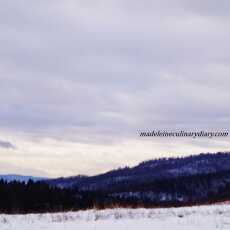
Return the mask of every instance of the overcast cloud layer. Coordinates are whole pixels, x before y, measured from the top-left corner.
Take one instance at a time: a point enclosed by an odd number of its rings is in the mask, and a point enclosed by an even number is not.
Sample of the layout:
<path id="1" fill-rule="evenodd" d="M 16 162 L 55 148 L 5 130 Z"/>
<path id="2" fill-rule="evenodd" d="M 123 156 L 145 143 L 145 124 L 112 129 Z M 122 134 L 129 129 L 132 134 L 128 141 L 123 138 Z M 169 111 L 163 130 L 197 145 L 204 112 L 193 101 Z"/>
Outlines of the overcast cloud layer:
<path id="1" fill-rule="evenodd" d="M 230 114 L 230 77 L 230 1 L 204 0 L 176 0 L 148 1 L 110 0 L 92 1 L 88 0 L 66 1 L 53 0 L 29 1 L 0 1 L 0 138 L 18 148 L 4 148 L 0 156 L 1 163 L 6 165 L 10 164 L 20 168 L 37 170 L 35 174 L 39 172 L 52 176 L 85 173 L 93 174 L 126 164 L 132 165 L 140 160 L 173 154 L 186 154 L 229 149 L 229 139 L 205 140 L 148 140 L 137 137 L 138 130 L 153 129 L 182 130 L 229 130 Z M 53 168 L 49 168 L 50 161 L 55 161 Z M 8 173 L 13 171 L 11 166 Z"/>

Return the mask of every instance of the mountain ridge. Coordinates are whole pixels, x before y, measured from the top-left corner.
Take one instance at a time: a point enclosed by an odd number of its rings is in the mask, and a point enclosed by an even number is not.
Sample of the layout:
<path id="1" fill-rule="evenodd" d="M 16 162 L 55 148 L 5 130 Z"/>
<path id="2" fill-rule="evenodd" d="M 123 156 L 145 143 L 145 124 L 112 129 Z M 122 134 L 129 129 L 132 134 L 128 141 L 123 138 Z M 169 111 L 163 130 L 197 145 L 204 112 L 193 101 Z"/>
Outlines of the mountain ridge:
<path id="1" fill-rule="evenodd" d="M 175 158 L 161 158 L 152 160 L 144 161 L 133 167 L 128 167 L 120 168 L 113 170 L 100 174 L 93 176 L 84 176 L 80 175 L 71 177 L 51 179 L 46 180 L 48 184 L 63 187 L 77 187 L 81 190 L 87 190 L 96 191 L 100 186 L 103 187 L 119 182 L 135 181 L 137 183 L 144 181 L 148 178 L 149 182 L 161 179 L 172 178 L 183 176 L 191 176 L 193 175 L 213 173 L 223 171 L 230 170 L 230 152 L 218 152 L 216 153 L 201 153 L 201 154 Z"/>
<path id="2" fill-rule="evenodd" d="M 0 177 L 0 181 L 1 179 L 6 181 L 9 182 L 15 181 L 24 182 L 28 182 L 29 180 L 38 181 L 45 180 L 48 178 L 40 177 L 26 175 L 14 174 L 1 174 Z"/>

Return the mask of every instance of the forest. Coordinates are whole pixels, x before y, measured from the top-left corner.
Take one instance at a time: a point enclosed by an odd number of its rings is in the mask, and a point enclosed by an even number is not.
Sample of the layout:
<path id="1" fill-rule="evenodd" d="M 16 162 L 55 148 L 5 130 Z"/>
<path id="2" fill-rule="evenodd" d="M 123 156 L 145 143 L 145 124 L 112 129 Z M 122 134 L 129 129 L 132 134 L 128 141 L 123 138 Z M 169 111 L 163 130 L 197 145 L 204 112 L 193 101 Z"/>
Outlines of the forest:
<path id="1" fill-rule="evenodd" d="M 143 162 L 132 168 L 127 167 L 115 170 L 99 175 L 90 177 L 84 176 L 80 176 L 68 178 L 59 178 L 52 180 L 46 180 L 36 181 L 30 180 L 26 182 L 0 180 L 0 213 L 28 213 L 51 212 L 80 210 L 96 208 L 100 209 L 118 207 L 132 207 L 130 208 L 143 207 L 149 208 L 156 207 L 174 207 L 206 204 L 230 200 L 230 155 L 227 153 L 218 153 L 216 154 L 204 154 L 182 158 L 175 158 L 161 159 Z"/>
<path id="2" fill-rule="evenodd" d="M 169 179 L 160 180 L 150 184 L 144 183 L 138 186 L 126 185 L 126 189 L 122 190 L 121 188 L 112 191 L 80 191 L 76 188 L 60 188 L 53 186 L 51 186 L 44 182 L 33 182 L 31 179 L 28 183 L 12 181 L 14 182 L 7 182 L 0 179 L 0 213 L 31 213 L 54 212 L 81 210 L 96 208 L 100 209 L 118 207 L 129 207 L 133 208 L 142 207 L 150 208 L 155 207 L 172 207 L 196 205 L 212 203 L 229 200 L 230 198 L 230 186 L 229 179 L 226 179 L 226 174 L 230 175 L 230 171 L 215 174 L 200 175 L 178 178 L 169 180 Z"/>

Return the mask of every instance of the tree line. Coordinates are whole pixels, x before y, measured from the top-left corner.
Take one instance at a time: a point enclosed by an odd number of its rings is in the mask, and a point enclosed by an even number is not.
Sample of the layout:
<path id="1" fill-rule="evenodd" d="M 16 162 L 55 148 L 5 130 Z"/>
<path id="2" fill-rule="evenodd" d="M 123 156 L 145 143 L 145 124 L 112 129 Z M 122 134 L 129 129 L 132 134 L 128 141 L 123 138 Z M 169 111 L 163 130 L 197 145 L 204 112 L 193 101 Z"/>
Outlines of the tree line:
<path id="1" fill-rule="evenodd" d="M 149 183 L 148 180 L 140 184 L 130 183 L 123 184 L 119 182 L 112 190 L 90 191 L 82 191 L 75 187 L 69 188 L 62 188 L 49 185 L 41 181 L 35 182 L 30 179 L 27 183 L 14 181 L 9 183 L 0 179 L 0 213 L 32 213 L 70 211 L 98 208 L 100 209 L 118 207 L 132 207 L 130 208 L 143 207 L 149 208 L 156 207 L 186 206 L 191 205 L 212 203 L 221 201 L 230 200 L 230 170 L 219 172 L 180 177 L 176 178 L 168 178 L 162 179 Z"/>

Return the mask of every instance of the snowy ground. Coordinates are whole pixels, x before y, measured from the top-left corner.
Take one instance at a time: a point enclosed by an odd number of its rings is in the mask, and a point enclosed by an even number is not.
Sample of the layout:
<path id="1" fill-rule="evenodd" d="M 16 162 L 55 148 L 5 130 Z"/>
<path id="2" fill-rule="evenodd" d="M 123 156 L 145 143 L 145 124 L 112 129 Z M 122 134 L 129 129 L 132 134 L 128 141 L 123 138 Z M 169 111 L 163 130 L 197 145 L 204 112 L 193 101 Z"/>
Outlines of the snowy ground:
<path id="1" fill-rule="evenodd" d="M 94 210 L 74 212 L 50 214 L 40 214 L 18 215 L 0 215 L 0 229 L 3 230 L 76 230 L 135 230 L 151 230 L 155 229 L 168 230 L 196 230 L 200 229 L 205 230 L 222 229 L 220 230 L 230 229 L 230 204 L 223 204 L 221 205 L 195 207 L 178 208 L 160 209 L 122 209 L 104 210 L 100 211 Z"/>

